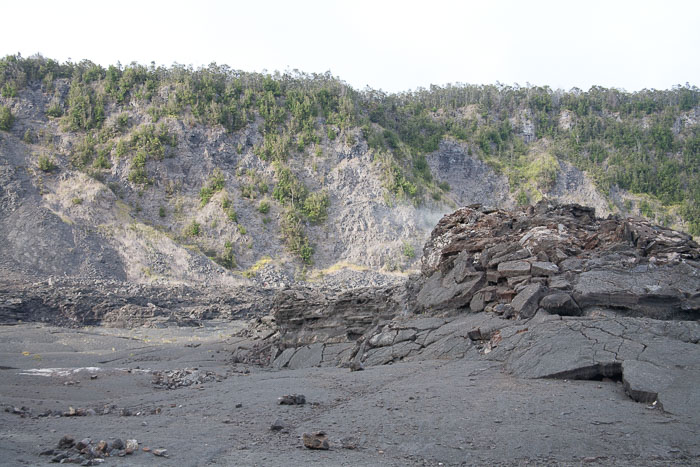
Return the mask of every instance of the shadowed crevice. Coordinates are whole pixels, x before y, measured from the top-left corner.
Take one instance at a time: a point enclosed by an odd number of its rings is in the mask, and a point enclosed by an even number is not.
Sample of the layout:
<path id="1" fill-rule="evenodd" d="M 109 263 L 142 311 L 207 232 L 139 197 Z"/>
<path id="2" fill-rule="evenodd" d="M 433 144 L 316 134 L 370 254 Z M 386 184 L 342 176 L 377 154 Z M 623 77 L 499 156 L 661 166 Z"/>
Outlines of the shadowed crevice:
<path id="1" fill-rule="evenodd" d="M 622 381 L 622 362 L 612 362 L 610 363 L 600 363 L 593 365 L 578 368 L 550 375 L 546 378 L 559 379 L 586 380 L 602 381 L 605 378 L 615 381 Z"/>

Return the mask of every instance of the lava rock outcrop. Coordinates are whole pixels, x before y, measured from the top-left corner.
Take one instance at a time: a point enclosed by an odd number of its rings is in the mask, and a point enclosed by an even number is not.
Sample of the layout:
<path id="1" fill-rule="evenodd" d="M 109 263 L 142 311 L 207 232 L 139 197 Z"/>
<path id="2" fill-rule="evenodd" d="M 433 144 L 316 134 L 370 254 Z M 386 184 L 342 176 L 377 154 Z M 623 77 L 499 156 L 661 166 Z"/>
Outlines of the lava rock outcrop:
<path id="1" fill-rule="evenodd" d="M 632 399 L 678 414 L 700 406 L 700 266 L 698 245 L 687 235 L 637 219 L 596 218 L 593 209 L 580 206 L 543 204 L 514 211 L 491 210 L 478 206 L 466 207 L 442 218 L 424 249 L 421 274 L 409 280 L 405 288 L 347 291 L 334 296 L 289 291 L 276 297 L 275 317 L 281 333 L 271 357 L 273 367 L 291 369 L 316 366 L 373 366 L 405 361 L 469 358 L 500 361 L 508 373 L 525 378 L 617 380 Z"/>
<path id="2" fill-rule="evenodd" d="M 595 218 L 594 209 L 577 205 L 559 205 L 542 203 L 515 211 L 492 210 L 476 205 L 462 208 L 441 218 L 424 249 L 421 275 L 411 286 L 414 299 L 408 300 L 412 311 L 418 313 L 493 312 L 506 317 L 530 318 L 540 309 L 559 315 L 584 315 L 602 307 L 614 313 L 663 319 L 697 320 L 700 308 L 700 249 L 689 235 L 652 224 L 642 219 L 611 217 L 604 219 Z"/>

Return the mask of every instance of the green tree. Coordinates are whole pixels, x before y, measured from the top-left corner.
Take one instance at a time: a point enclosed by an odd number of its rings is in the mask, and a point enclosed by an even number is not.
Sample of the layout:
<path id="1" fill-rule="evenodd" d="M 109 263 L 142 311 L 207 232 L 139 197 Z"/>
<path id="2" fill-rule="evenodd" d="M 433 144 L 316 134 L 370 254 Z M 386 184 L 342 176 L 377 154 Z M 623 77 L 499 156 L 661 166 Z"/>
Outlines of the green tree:
<path id="1" fill-rule="evenodd" d="M 9 107 L 3 106 L 0 105 L 0 130 L 8 131 L 12 128 L 14 121 L 14 117 Z"/>
<path id="2" fill-rule="evenodd" d="M 200 235 L 200 233 L 201 225 L 197 222 L 193 220 L 190 224 L 188 224 L 184 231 L 185 236 L 192 237 L 196 237 Z"/>

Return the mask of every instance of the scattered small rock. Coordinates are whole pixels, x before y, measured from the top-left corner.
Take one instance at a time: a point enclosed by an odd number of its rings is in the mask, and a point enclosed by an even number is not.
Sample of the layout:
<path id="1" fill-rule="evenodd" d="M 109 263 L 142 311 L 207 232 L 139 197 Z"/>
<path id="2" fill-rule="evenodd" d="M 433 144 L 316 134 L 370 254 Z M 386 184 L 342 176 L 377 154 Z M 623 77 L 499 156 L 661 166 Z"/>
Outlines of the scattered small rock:
<path id="1" fill-rule="evenodd" d="M 483 340 L 483 337 L 480 328 L 476 328 L 476 329 L 469 331 L 467 335 L 470 340 L 475 341 L 479 341 Z"/>
<path id="2" fill-rule="evenodd" d="M 30 408 L 23 406 L 19 408 L 10 406 L 9 406 L 5 408 L 5 412 L 6 412 L 18 415 L 23 418 L 30 417 L 32 412 Z"/>
<path id="3" fill-rule="evenodd" d="M 344 449 L 355 450 L 358 446 L 358 441 L 356 438 L 352 437 L 345 437 L 340 440 L 341 447 Z"/>
<path id="4" fill-rule="evenodd" d="M 152 382 L 154 386 L 166 389 L 174 389 L 211 382 L 219 382 L 226 378 L 214 372 L 201 370 L 194 368 L 186 368 L 181 370 L 163 371 L 158 371 L 154 372 Z"/>
<path id="5" fill-rule="evenodd" d="M 306 399 L 304 395 L 298 394 L 294 394 L 290 395 L 285 395 L 278 398 L 278 405 L 302 405 L 306 403 Z"/>
<path id="6" fill-rule="evenodd" d="M 303 433 L 302 438 L 303 444 L 306 448 L 310 449 L 323 450 L 328 450 L 330 446 L 329 445 L 328 438 L 325 432 L 320 431 L 311 434 L 307 433 Z"/>
<path id="7" fill-rule="evenodd" d="M 59 463 L 70 463 L 88 466 L 97 465 L 103 463 L 105 457 L 122 457 L 137 452 L 138 448 L 138 441 L 134 439 L 127 440 L 126 445 L 120 438 L 116 438 L 111 444 L 105 440 L 101 440 L 94 445 L 92 439 L 88 437 L 76 442 L 72 436 L 66 435 L 59 440 L 57 449 L 48 449 L 41 452 L 40 455 L 53 456 L 50 462 Z M 159 449 L 152 451 L 156 456 L 167 457 L 167 450 L 163 449 Z M 144 448 L 145 452 L 150 448 Z"/>
<path id="8" fill-rule="evenodd" d="M 75 448 L 79 450 L 82 450 L 88 447 L 91 443 L 91 439 L 89 438 L 85 438 L 75 444 Z"/>
<path id="9" fill-rule="evenodd" d="M 270 426 L 270 430 L 274 431 L 278 431 L 282 430 L 285 426 L 283 421 L 281 418 L 277 418 Z"/>
<path id="10" fill-rule="evenodd" d="M 51 459 L 51 462 L 55 463 L 59 463 L 65 459 L 69 458 L 70 456 L 65 452 L 61 453 L 60 453 Z"/>
<path id="11" fill-rule="evenodd" d="M 107 452 L 108 448 L 108 444 L 107 441 L 103 440 L 100 440 L 97 445 L 96 448 L 98 451 L 103 452 Z"/>
<path id="12" fill-rule="evenodd" d="M 128 439 L 126 442 L 125 448 L 126 454 L 130 454 L 138 450 L 138 441 L 135 439 Z"/>
<path id="13" fill-rule="evenodd" d="M 58 449 L 65 449 L 73 447 L 75 445 L 75 441 L 73 437 L 66 435 L 59 440 L 58 446 L 57 444 Z"/>

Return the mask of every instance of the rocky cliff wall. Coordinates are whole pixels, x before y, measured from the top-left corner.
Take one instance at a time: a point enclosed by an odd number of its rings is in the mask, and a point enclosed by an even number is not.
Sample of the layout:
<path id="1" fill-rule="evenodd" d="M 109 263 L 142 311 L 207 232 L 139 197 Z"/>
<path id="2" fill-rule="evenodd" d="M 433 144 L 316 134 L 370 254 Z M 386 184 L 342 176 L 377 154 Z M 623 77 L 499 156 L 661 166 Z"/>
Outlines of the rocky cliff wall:
<path id="1" fill-rule="evenodd" d="M 304 275 L 304 267 L 285 245 L 280 225 L 285 207 L 271 196 L 277 179 L 274 164 L 256 155 L 256 147 L 262 144 L 262 121 L 258 118 L 239 131 L 227 133 L 222 127 L 197 125 L 186 119 L 164 119 L 165 128 L 177 141 L 162 160 L 147 160 L 148 185 L 133 184 L 129 179 L 131 156 L 111 157 L 110 168 L 75 170 L 70 158 L 84 146 L 86 135 L 65 130 L 60 120 L 47 117 L 44 111 L 54 97 L 41 91 L 40 86 L 29 86 L 4 103 L 11 106 L 16 120 L 10 132 L 0 132 L 0 175 L 2 182 L 0 222 L 4 223 L 0 258 L 8 268 L 43 277 L 51 274 L 136 282 L 241 284 L 257 277 L 262 283 L 283 286 Z M 350 128 L 341 138 L 323 138 L 309 155 L 291 157 L 287 162 L 294 173 L 311 191 L 327 193 L 330 203 L 327 220 L 316 224 L 308 223 L 303 227 L 314 250 L 312 269 L 324 270 L 344 263 L 384 271 L 409 270 L 417 267 L 417 254 L 440 217 L 459 206 L 475 203 L 508 209 L 515 205 L 508 179 L 471 154 L 467 145 L 446 138 L 436 151 L 426 156 L 434 182 L 447 182 L 451 188 L 438 201 L 427 195 L 418 207 L 408 200 L 387 197 L 385 169 L 365 141 L 359 128 Z M 582 172 L 562 162 L 556 182 L 547 197 L 594 206 L 600 215 L 607 214 L 607 203 Z M 107 107 L 103 133 L 124 141 L 152 121 L 146 109 L 136 103 L 124 109 Z M 217 169 L 223 174 L 225 188 L 203 204 L 199 193 Z M 227 241 L 237 265 L 227 269 L 210 260 L 225 255 Z M 54 171 L 42 171 L 38 165 L 39 156 L 48 157 L 57 165 Z M 64 99 L 68 92 L 68 81 L 56 81 L 56 93 Z M 128 128 L 119 129 L 118 117 L 128 117 Z M 186 235 L 188 227 L 197 223 L 198 235 Z M 261 213 L 260 202 L 269 202 L 269 211 Z"/>

